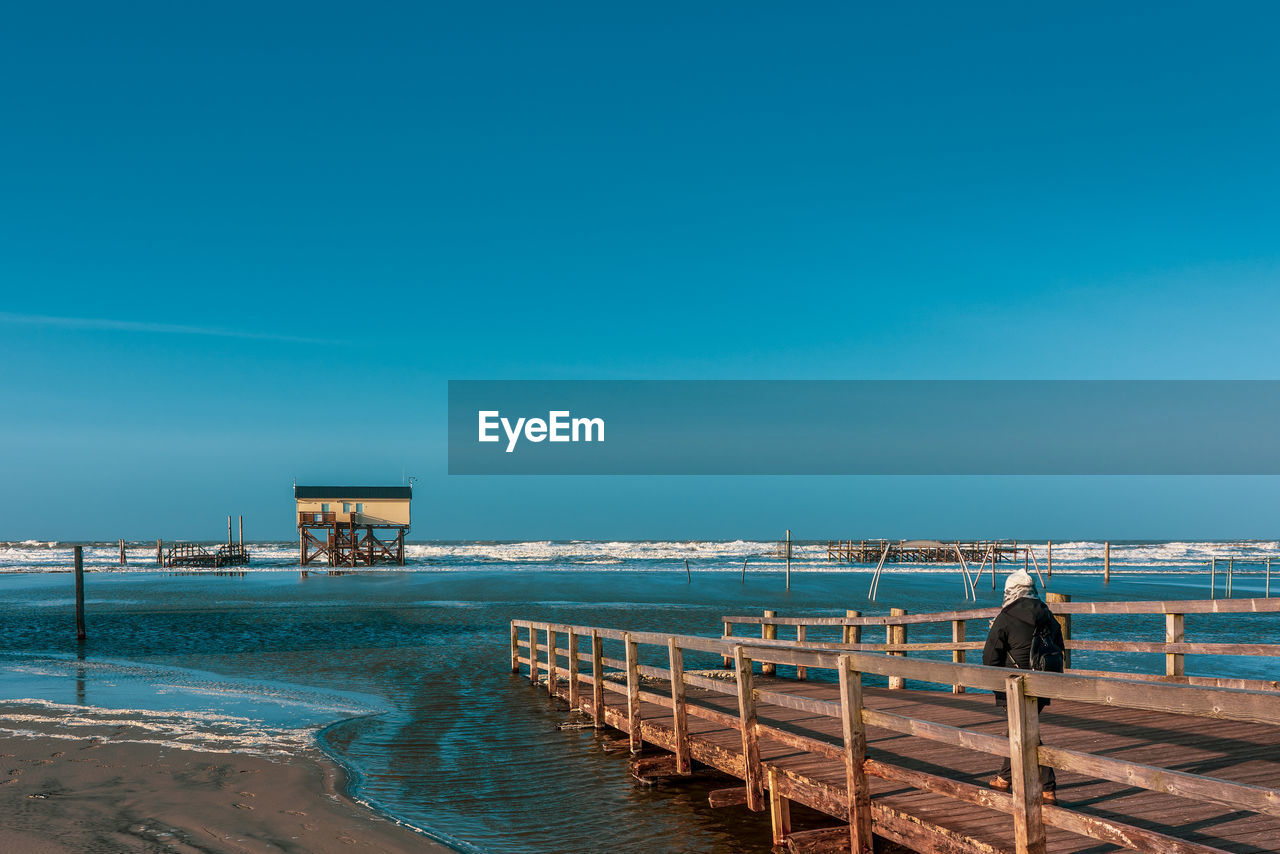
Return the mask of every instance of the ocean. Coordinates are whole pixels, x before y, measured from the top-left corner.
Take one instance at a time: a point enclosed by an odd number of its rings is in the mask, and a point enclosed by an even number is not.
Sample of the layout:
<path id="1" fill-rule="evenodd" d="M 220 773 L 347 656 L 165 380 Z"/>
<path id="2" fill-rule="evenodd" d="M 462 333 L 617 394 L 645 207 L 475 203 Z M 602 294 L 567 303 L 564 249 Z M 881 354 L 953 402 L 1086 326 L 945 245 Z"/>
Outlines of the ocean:
<path id="1" fill-rule="evenodd" d="M 772 542 L 427 542 L 408 545 L 408 565 L 334 575 L 298 571 L 295 542 L 250 543 L 254 560 L 243 575 L 173 574 L 154 568 L 154 543 L 130 543 L 130 567 L 119 568 L 116 543 L 85 544 L 88 641 L 75 641 L 71 543 L 0 543 L 0 732 L 19 733 L 33 716 L 60 716 L 69 735 L 91 715 L 116 720 L 129 739 L 268 755 L 315 743 L 349 770 L 354 797 L 463 851 L 508 852 L 623 851 L 760 851 L 768 839 L 768 815 L 707 808 L 705 780 L 644 789 L 632 782 L 625 757 L 600 750 L 594 731 L 556 728 L 569 717 L 561 705 L 510 673 L 508 621 L 515 618 L 719 636 L 722 617 L 774 609 L 783 615 L 838 615 L 851 608 L 874 614 L 898 605 L 917 613 L 970 607 L 956 566 L 887 567 L 876 603 L 867 600 L 872 567 L 827 564 L 825 544 L 796 544 L 789 592 Z M 1112 583 L 1101 584 L 1102 543 L 1054 543 L 1051 589 L 1082 600 L 1209 598 L 1209 558 L 1235 559 L 1234 596 L 1263 595 L 1265 556 L 1280 555 L 1280 542 L 1112 543 Z M 1187 618 L 1188 639 L 1280 644 L 1280 620 L 1274 615 L 1204 616 Z M 1162 640 L 1163 620 L 1152 617 L 1076 617 L 1075 637 Z M 1187 672 L 1278 679 L 1276 661 L 1266 658 L 1189 657 Z M 1155 670 L 1161 656 L 1077 652 L 1076 667 Z M 984 576 L 977 606 L 996 605 L 999 597 Z M 931 639 L 929 631 L 912 627 L 912 640 Z M 1045 569 L 1045 545 L 1037 544 L 1036 555 Z M 694 658 L 689 669 L 719 664 Z"/>

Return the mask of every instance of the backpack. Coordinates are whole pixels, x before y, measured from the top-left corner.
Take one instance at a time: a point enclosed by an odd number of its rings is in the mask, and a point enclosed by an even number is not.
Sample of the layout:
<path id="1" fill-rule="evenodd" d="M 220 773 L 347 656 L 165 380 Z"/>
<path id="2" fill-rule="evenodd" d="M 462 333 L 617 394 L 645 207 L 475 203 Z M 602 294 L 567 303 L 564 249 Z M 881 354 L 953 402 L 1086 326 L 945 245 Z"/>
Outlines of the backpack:
<path id="1" fill-rule="evenodd" d="M 1032 670 L 1062 673 L 1064 669 L 1064 651 L 1054 639 L 1051 627 L 1047 625 L 1037 626 L 1033 636 L 1030 651 L 1030 664 Z"/>

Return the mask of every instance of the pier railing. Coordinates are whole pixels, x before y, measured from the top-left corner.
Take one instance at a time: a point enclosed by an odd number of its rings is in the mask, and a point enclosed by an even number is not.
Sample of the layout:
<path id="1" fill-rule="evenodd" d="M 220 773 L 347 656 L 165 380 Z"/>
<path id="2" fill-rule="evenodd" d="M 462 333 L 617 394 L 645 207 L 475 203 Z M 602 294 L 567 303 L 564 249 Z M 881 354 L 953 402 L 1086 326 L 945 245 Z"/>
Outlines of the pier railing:
<path id="1" fill-rule="evenodd" d="M 531 684 L 545 674 L 548 693 L 557 696 L 564 681 L 570 705 L 593 716 L 596 726 L 608 724 L 627 733 L 633 753 L 647 740 L 673 752 L 678 773 L 690 773 L 693 754 L 688 722 L 693 716 L 740 732 L 741 754 L 719 768 L 743 779 L 747 807 L 762 811 L 767 788 L 776 843 L 790 833 L 789 804 L 793 799 L 848 821 L 853 853 L 872 852 L 872 828 L 891 837 L 913 832 L 901 815 L 873 803 L 868 777 L 876 777 L 1010 815 L 1017 854 L 1038 854 L 1046 850 L 1046 826 L 1134 850 L 1183 854 L 1222 854 L 1222 850 L 1116 820 L 1043 803 L 1039 765 L 1228 808 L 1280 818 L 1280 790 L 1041 744 L 1037 698 L 1274 726 L 1280 721 L 1280 693 L 1159 683 L 1100 676 L 1018 671 L 960 663 L 884 656 L 865 652 L 768 645 L 744 638 L 712 638 L 516 620 L 510 623 L 511 670 L 527 665 Z M 863 703 L 863 674 L 1006 693 L 1008 738 L 868 708 Z M 913 769 L 866 755 L 868 726 L 1012 760 L 1011 792 L 1005 793 L 941 775 Z M 843 765 L 846 784 L 842 792 L 760 759 L 762 738 Z M 753 684 L 755 665 L 832 671 L 839 686 L 837 703 L 787 692 L 787 680 L 772 680 L 762 689 Z M 839 741 L 795 732 L 770 716 L 769 708 L 797 710 L 840 722 Z M 685 671 L 685 651 L 715 654 L 733 662 L 733 683 Z M 688 686 L 737 698 L 737 715 L 686 695 Z M 642 702 L 670 709 L 670 723 L 641 719 Z M 625 696 L 625 713 L 606 705 L 606 692 Z M 641 648 L 656 650 L 660 666 L 641 664 Z M 650 690 L 645 679 L 667 682 L 667 690 Z M 969 620 L 982 614 L 962 611 Z"/>
<path id="2" fill-rule="evenodd" d="M 1280 690 L 1280 681 L 1228 677 L 1187 676 L 1184 659 L 1189 655 L 1280 656 L 1280 643 L 1216 643 L 1187 641 L 1186 632 L 1187 615 L 1280 613 L 1280 598 L 1130 602 L 1072 602 L 1066 595 L 1049 593 L 1046 601 L 1062 626 L 1066 649 L 1067 669 L 1075 675 L 1111 676 L 1128 679 L 1155 680 L 1224 688 Z M 844 617 L 785 617 L 768 610 L 760 616 L 723 616 L 724 638 L 734 637 L 737 626 L 759 626 L 760 644 L 880 652 L 897 657 L 924 652 L 951 652 L 953 663 L 965 663 L 967 651 L 983 649 L 988 621 L 999 613 L 1000 607 L 914 614 L 895 607 L 889 615 L 865 616 L 857 611 L 847 611 Z M 1074 615 L 1164 616 L 1164 638 L 1157 641 L 1094 640 L 1072 637 Z M 1164 674 L 1074 669 L 1070 657 L 1073 650 L 1105 652 L 1163 654 Z M 950 624 L 951 641 L 908 642 L 908 627 Z M 885 629 L 885 643 L 863 642 L 863 628 Z M 969 624 L 980 621 L 980 640 L 967 640 Z M 794 632 L 795 640 L 779 639 L 780 629 Z M 890 677 L 890 688 L 903 687 L 901 677 Z M 963 694 L 963 684 L 953 685 L 954 692 Z"/>

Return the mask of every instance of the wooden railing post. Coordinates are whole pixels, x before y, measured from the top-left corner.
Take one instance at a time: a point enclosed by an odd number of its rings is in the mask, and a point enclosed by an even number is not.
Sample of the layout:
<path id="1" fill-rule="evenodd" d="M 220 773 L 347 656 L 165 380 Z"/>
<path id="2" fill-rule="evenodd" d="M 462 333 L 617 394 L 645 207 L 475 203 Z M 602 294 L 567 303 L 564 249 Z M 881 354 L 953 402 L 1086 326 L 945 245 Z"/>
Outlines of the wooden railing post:
<path id="1" fill-rule="evenodd" d="M 593 688 L 592 705 L 595 729 L 602 728 L 604 724 L 604 692 L 603 641 L 597 630 L 593 629 L 591 637 L 592 647 Z"/>
<path id="2" fill-rule="evenodd" d="M 796 627 L 797 644 L 803 645 L 806 639 L 807 629 L 805 625 L 801 624 Z M 797 665 L 796 670 L 796 676 L 797 680 L 806 680 L 807 676 L 807 667 L 803 665 Z"/>
<path id="3" fill-rule="evenodd" d="M 1166 643 L 1183 643 L 1185 639 L 1185 615 L 1177 613 L 1168 613 L 1166 617 Z M 1185 676 L 1184 659 L 1184 654 L 1179 652 L 1170 652 L 1165 654 L 1166 676 Z"/>
<path id="4" fill-rule="evenodd" d="M 1017 854 L 1046 854 L 1046 842 L 1042 811 L 1042 790 L 1039 767 L 1038 750 L 1040 742 L 1038 700 L 1026 694 L 1025 676 L 1013 675 L 1005 678 L 1011 759 L 1014 833 Z"/>
<path id="5" fill-rule="evenodd" d="M 1071 614 L 1055 614 L 1055 618 L 1060 625 L 1064 642 L 1064 647 L 1069 647 L 1069 642 L 1071 638 Z M 1045 598 L 1046 603 L 1051 605 L 1058 603 L 1067 603 L 1071 601 L 1070 595 L 1059 593 L 1047 592 Z M 1071 670 L 1071 649 L 1065 648 L 1063 655 L 1064 670 Z"/>
<path id="6" fill-rule="evenodd" d="M 631 753 L 638 753 L 642 748 L 640 724 L 640 708 L 638 662 L 638 648 L 630 633 L 624 634 L 628 717 L 628 728 Z"/>
<path id="7" fill-rule="evenodd" d="M 530 678 L 531 685 L 536 685 L 538 674 L 537 638 L 536 631 L 531 622 L 528 629 L 529 650 Z"/>
<path id="8" fill-rule="evenodd" d="M 957 644 L 965 642 L 966 636 L 966 620 L 952 620 L 952 643 Z M 961 664 L 965 663 L 966 653 L 965 649 L 955 649 L 952 653 L 952 662 Z M 966 692 L 965 686 L 961 684 L 952 684 L 952 693 L 957 694 L 962 694 Z"/>
<path id="9" fill-rule="evenodd" d="M 757 720 L 752 671 L 752 660 L 746 656 L 743 646 L 735 646 L 734 653 L 740 715 L 740 729 L 743 748 L 744 774 L 747 807 L 755 812 L 763 809 L 763 785 L 758 745 Z"/>
<path id="10" fill-rule="evenodd" d="M 861 673 L 853 668 L 850 656 L 839 656 L 839 678 L 843 737 L 851 847 L 853 854 L 873 854 L 871 818 L 870 789 L 864 767 L 866 752 L 866 735 L 862 712 L 863 707 Z"/>
<path id="11" fill-rule="evenodd" d="M 886 627 L 886 644 L 905 644 L 907 640 L 907 627 L 903 625 L 895 625 L 891 624 Z M 888 689 L 903 689 L 906 680 L 900 676 L 888 676 Z M 903 616 L 908 613 L 905 609 L 891 607 L 890 616 Z M 905 657 L 905 651 L 891 652 L 887 655 L 901 657 Z"/>
<path id="12" fill-rule="evenodd" d="M 790 801 L 779 793 L 777 783 L 779 773 L 772 765 L 767 771 L 770 806 L 770 812 L 773 843 L 775 847 L 784 845 L 791 832 Z"/>
<path id="13" fill-rule="evenodd" d="M 512 621 L 510 627 L 511 655 L 511 672 L 518 675 L 519 669 L 519 639 L 518 628 L 514 621 Z"/>
<path id="14" fill-rule="evenodd" d="M 548 672 L 547 687 L 549 695 L 554 696 L 556 687 L 557 677 L 556 633 L 548 626 L 546 632 L 548 663 Z"/>
<path id="15" fill-rule="evenodd" d="M 861 643 L 861 632 L 862 628 L 859 624 L 854 626 L 844 626 L 843 638 L 843 642 L 847 644 L 854 644 Z M 861 612 L 858 610 L 846 610 L 846 617 L 851 618 L 861 617 Z"/>
<path id="16" fill-rule="evenodd" d="M 691 760 L 688 739 L 688 726 L 685 682 L 682 650 L 677 646 L 675 638 L 671 637 L 669 641 L 669 661 L 673 710 L 673 727 L 675 738 L 675 750 L 677 773 L 682 774 L 691 774 Z"/>
<path id="17" fill-rule="evenodd" d="M 725 620 L 724 625 L 724 633 L 723 637 L 726 639 L 733 636 L 733 623 Z M 725 668 L 729 668 L 732 663 L 731 657 L 725 654 L 722 658 L 722 666 Z"/>
<path id="18" fill-rule="evenodd" d="M 579 677 L 579 665 L 578 656 L 579 650 L 578 633 L 571 628 L 568 633 L 568 679 L 569 683 L 568 687 L 569 703 L 572 710 L 578 711 L 580 704 Z"/>
<path id="19" fill-rule="evenodd" d="M 777 635 L 777 625 L 766 622 L 762 622 L 762 639 L 771 640 L 776 639 Z M 762 675 L 774 675 L 776 672 L 776 664 L 769 662 L 762 662 L 761 669 Z M 772 610 L 765 610 L 763 614 L 766 619 L 776 616 L 776 611 Z"/>

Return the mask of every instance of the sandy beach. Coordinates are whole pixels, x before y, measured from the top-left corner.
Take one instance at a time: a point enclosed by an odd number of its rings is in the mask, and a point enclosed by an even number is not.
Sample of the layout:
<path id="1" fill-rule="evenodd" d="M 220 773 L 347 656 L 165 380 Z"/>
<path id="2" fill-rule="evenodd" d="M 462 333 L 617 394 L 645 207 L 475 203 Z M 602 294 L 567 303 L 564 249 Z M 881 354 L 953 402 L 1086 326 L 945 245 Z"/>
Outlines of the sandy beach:
<path id="1" fill-rule="evenodd" d="M 0 828 L 0 850 L 41 854 L 96 852 L 444 852 L 451 850 L 418 833 L 379 816 L 341 794 L 345 777 L 341 768 L 313 749 L 268 756 L 190 749 L 126 739 L 113 742 L 111 731 L 89 736 L 80 726 L 71 734 L 55 717 L 44 721 L 24 722 L 24 733 L 0 738 L 0 810 L 6 818 Z"/>

